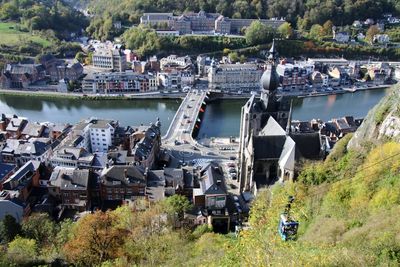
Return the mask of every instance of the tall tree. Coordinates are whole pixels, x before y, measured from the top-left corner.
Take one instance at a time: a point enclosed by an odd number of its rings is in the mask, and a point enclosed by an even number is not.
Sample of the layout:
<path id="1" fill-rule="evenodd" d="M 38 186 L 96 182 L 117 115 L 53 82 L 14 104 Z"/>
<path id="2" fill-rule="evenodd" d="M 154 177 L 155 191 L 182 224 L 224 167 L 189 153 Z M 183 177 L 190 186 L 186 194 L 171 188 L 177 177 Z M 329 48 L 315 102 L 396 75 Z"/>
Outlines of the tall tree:
<path id="1" fill-rule="evenodd" d="M 250 26 L 246 29 L 245 36 L 246 42 L 250 45 L 264 44 L 265 43 L 271 42 L 273 37 L 274 31 L 271 27 L 266 25 L 259 21 L 253 21 Z"/>
<path id="2" fill-rule="evenodd" d="M 313 24 L 311 28 L 309 34 L 311 38 L 315 39 L 319 39 L 323 37 L 324 35 L 323 27 L 322 26 L 318 24 Z"/>
<path id="3" fill-rule="evenodd" d="M 371 43 L 372 43 L 374 36 L 380 32 L 378 27 L 375 25 L 371 25 L 373 26 L 370 26 L 366 33 L 366 40 L 367 40 Z"/>
<path id="4" fill-rule="evenodd" d="M 293 30 L 290 23 L 286 22 L 279 26 L 277 30 L 282 37 L 288 39 L 292 37 L 293 35 Z"/>
<path id="5" fill-rule="evenodd" d="M 52 243 L 56 234 L 57 230 L 57 226 L 54 221 L 52 221 L 47 213 L 37 213 L 33 214 L 23 221 L 22 225 L 22 229 L 25 236 L 29 238 L 33 239 L 40 245 L 44 245 Z"/>
<path id="6" fill-rule="evenodd" d="M 64 253 L 69 261 L 79 264 L 90 265 L 99 264 L 104 261 L 117 258 L 119 254 L 119 250 L 123 243 L 127 232 L 122 229 L 117 227 L 117 218 L 111 211 L 104 212 L 98 211 L 93 214 L 86 215 L 78 221 L 76 227 L 74 227 L 73 236 L 66 244 L 64 247 Z"/>
<path id="7" fill-rule="evenodd" d="M 8 243 L 9 242 L 13 240 L 17 235 L 21 233 L 21 227 L 14 217 L 8 214 L 4 216 L 4 218 L 0 223 L 0 240 L 2 240 Z"/>
<path id="8" fill-rule="evenodd" d="M 323 25 L 322 28 L 323 26 L 323 32 L 326 37 L 332 37 L 332 30 L 333 24 L 331 20 L 327 20 Z"/>

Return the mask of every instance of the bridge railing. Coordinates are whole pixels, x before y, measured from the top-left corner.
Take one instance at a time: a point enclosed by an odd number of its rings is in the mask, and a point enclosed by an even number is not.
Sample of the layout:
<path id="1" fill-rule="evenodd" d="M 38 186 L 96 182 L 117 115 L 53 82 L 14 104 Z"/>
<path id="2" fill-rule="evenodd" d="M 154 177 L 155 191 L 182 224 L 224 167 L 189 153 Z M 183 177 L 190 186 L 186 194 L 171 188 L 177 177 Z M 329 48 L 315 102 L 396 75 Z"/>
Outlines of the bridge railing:
<path id="1" fill-rule="evenodd" d="M 164 140 L 168 138 L 168 134 L 169 135 L 177 117 L 180 112 L 180 111 L 184 106 L 184 102 L 185 104 L 186 98 L 190 97 L 189 96 L 189 94 L 190 90 L 186 95 L 184 99 L 182 101 L 173 118 L 172 119 L 167 131 L 165 135 L 163 137 L 162 135 L 162 140 Z"/>

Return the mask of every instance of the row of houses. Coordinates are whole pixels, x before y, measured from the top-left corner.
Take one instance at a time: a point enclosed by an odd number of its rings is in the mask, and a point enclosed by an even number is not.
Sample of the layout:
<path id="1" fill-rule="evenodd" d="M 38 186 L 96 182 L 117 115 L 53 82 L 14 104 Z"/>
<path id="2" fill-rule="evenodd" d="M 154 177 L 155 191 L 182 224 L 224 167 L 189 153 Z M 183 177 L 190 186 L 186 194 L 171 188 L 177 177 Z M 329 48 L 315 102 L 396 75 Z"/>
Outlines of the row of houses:
<path id="1" fill-rule="evenodd" d="M 61 80 L 70 80 L 75 81 L 82 77 L 83 73 L 83 68 L 81 64 L 77 62 L 71 63 L 67 63 L 63 60 L 55 58 L 53 55 L 45 55 L 40 58 L 40 64 L 23 64 L 19 63 L 7 64 L 6 65 L 0 76 L 0 88 L 26 88 L 41 81 L 50 81 L 57 82 Z"/>
<path id="2" fill-rule="evenodd" d="M 62 125 L 36 123 L 14 116 L 3 116 L 2 126 L 5 130 L 2 136 L 0 171 L 0 220 L 7 214 L 14 216 L 19 222 L 33 211 L 60 212 L 70 209 L 78 211 L 87 211 L 99 207 L 114 207 L 121 204 L 134 202 L 138 199 L 146 199 L 150 201 L 158 201 L 175 194 L 180 194 L 189 198 L 194 203 L 194 209 L 186 215 L 192 225 L 212 222 L 212 217 L 230 221 L 230 216 L 227 209 L 228 195 L 224 182 L 222 168 L 214 162 L 200 168 L 177 169 L 168 167 L 168 155 L 161 150 L 160 122 L 146 126 L 133 126 L 121 127 L 117 121 L 91 118 L 72 125 Z M 28 132 L 23 131 L 30 124 L 39 126 Z"/>

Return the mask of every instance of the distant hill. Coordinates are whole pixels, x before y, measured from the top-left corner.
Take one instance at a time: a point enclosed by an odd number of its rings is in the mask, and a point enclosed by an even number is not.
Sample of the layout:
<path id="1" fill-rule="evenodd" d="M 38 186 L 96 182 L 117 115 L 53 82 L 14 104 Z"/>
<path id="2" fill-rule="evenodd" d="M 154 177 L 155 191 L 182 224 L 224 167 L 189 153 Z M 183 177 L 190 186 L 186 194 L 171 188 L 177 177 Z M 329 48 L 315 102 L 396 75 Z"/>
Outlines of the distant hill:
<path id="1" fill-rule="evenodd" d="M 214 1 L 201 1 L 175 0 L 169 1 L 145 0 L 74 0 L 73 2 L 85 5 L 87 4 L 90 10 L 94 13 L 100 15 L 109 14 L 113 16 L 117 15 L 134 22 L 138 22 L 138 19 L 143 12 L 174 12 L 178 14 L 187 11 L 197 12 L 201 10 L 212 13 L 217 12 L 229 17 L 242 18 L 260 18 L 285 17 L 289 21 L 295 23 L 298 17 L 305 18 L 311 25 L 317 23 L 322 24 L 329 19 L 336 25 L 347 25 L 352 23 L 355 19 L 380 18 L 384 12 L 399 12 L 400 8 L 400 4 L 395 0 L 365 0 L 343 1 L 323 0 L 325 1 L 303 0 L 294 1 L 292 0 L 256 0 L 252 1 L 236 0 Z"/>

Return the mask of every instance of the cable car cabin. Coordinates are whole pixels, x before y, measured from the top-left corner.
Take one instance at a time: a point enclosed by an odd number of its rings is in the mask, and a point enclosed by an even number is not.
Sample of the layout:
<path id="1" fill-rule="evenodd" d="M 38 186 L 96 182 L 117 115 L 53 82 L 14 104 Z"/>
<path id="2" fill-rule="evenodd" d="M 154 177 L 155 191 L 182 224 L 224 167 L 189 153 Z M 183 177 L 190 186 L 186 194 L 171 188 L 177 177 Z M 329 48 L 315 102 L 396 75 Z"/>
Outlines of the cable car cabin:
<path id="1" fill-rule="evenodd" d="M 289 218 L 288 218 L 287 214 L 281 214 L 280 219 L 278 230 L 279 233 L 282 239 L 282 240 L 286 241 L 289 240 L 293 240 L 296 236 L 299 223 Z"/>

